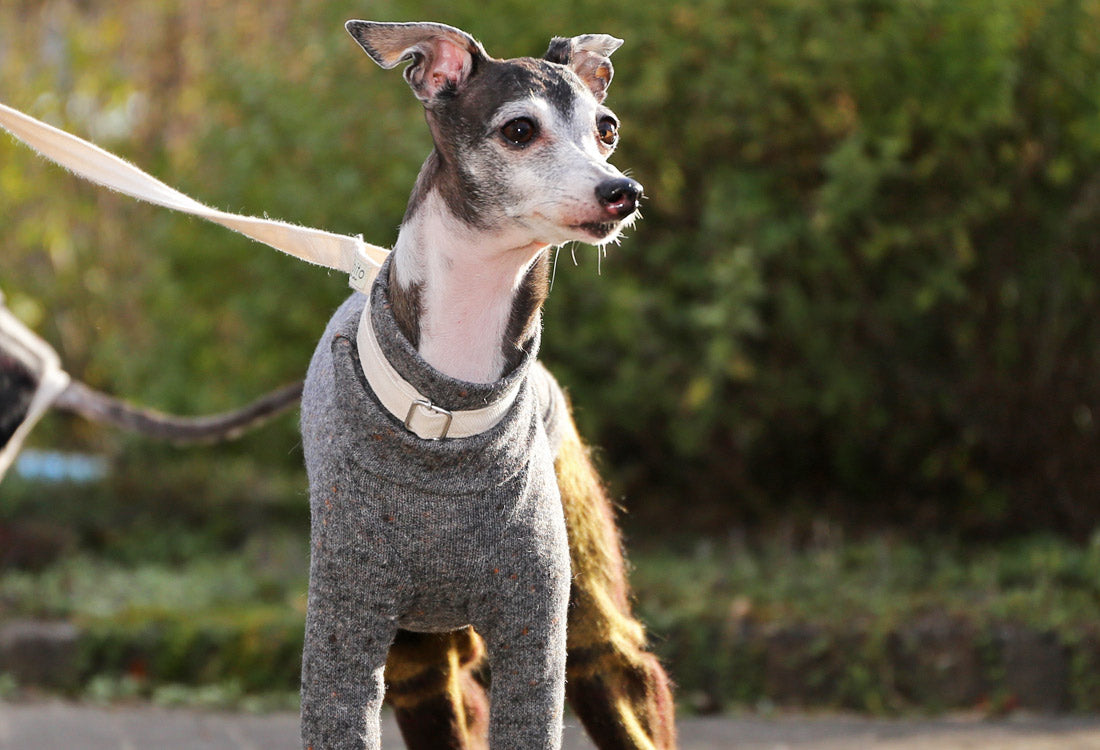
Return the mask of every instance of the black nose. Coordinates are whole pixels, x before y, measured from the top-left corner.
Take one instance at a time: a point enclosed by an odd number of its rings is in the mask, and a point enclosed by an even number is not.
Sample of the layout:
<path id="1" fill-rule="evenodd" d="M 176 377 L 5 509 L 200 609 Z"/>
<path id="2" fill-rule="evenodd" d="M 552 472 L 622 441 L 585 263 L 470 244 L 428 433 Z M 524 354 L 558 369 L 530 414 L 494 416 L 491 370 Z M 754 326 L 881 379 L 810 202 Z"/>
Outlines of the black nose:
<path id="1" fill-rule="evenodd" d="M 618 218 L 624 218 L 636 210 L 638 201 L 644 191 L 642 185 L 633 179 L 623 177 L 604 181 L 596 187 L 596 195 L 600 202 L 607 210 Z"/>

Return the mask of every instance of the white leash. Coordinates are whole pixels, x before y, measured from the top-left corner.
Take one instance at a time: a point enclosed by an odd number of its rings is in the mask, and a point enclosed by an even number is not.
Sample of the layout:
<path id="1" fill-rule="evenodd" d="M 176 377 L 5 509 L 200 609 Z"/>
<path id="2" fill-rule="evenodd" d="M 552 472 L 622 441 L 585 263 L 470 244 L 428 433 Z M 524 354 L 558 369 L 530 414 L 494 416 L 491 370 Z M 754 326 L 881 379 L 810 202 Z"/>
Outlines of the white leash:
<path id="1" fill-rule="evenodd" d="M 91 143 L 35 119 L 0 103 L 0 125 L 18 139 L 61 166 L 86 179 L 140 200 L 201 217 L 222 225 L 279 250 L 312 263 L 349 273 L 351 287 L 366 293 L 389 250 L 363 242 L 361 237 L 342 235 L 273 220 L 228 213 L 204 205 L 177 191 L 131 164 Z"/>
<path id="2" fill-rule="evenodd" d="M 90 181 L 144 201 L 210 220 L 300 259 L 348 273 L 350 287 L 369 295 L 370 287 L 389 251 L 364 242 L 361 236 L 342 235 L 273 220 L 228 213 L 207 206 L 166 185 L 135 166 L 90 143 L 0 103 L 0 127 L 57 164 Z M 433 404 L 395 371 L 378 345 L 367 307 L 360 322 L 358 338 L 359 355 L 364 374 L 383 405 L 409 430 L 423 439 L 462 438 L 482 433 L 500 422 L 514 401 L 516 387 L 496 403 L 485 408 L 450 412 Z M 34 420 L 28 419 L 17 440 L 11 440 L 4 452 L 9 463 L 24 435 L 61 390 L 51 378 L 52 388 L 36 397 Z M 0 454 L 0 478 L 5 468 Z"/>

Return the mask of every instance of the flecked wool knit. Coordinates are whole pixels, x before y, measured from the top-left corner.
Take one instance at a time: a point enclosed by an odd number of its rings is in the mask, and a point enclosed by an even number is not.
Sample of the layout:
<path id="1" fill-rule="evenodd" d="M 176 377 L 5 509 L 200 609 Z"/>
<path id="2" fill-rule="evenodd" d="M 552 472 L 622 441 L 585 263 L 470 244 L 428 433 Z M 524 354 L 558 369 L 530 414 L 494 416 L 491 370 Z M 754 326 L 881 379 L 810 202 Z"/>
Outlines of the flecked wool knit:
<path id="1" fill-rule="evenodd" d="M 311 565 L 302 680 L 302 746 L 318 750 L 379 749 L 379 721 L 386 654 L 398 628 L 420 631 L 448 631 L 472 624 L 486 640 L 492 671 L 489 743 L 494 750 L 537 750 L 559 748 L 564 689 L 565 631 L 569 585 L 569 561 L 565 525 L 553 467 L 565 404 L 559 386 L 536 360 L 537 334 L 519 365 L 495 384 L 473 384 L 452 379 L 429 367 L 401 333 L 388 304 L 388 260 L 372 289 L 370 316 L 381 348 L 396 370 L 436 405 L 449 410 L 475 409 L 493 401 L 520 382 L 515 402 L 501 422 L 487 432 L 467 438 L 432 441 L 416 437 L 378 403 L 363 375 L 355 343 L 366 296 L 354 293 L 334 314 L 311 361 L 302 401 L 302 435 L 311 493 Z"/>

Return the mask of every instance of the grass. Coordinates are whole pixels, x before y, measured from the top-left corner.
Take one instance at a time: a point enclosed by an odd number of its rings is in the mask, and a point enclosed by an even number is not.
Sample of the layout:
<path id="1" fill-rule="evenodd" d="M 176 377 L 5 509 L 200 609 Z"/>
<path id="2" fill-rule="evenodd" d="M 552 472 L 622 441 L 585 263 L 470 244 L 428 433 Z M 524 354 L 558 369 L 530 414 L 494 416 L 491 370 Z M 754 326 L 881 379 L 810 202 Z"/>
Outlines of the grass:
<path id="1" fill-rule="evenodd" d="M 0 576 L 0 614 L 10 617 L 67 618 L 88 621 L 119 617 L 135 612 L 204 612 L 258 605 L 285 605 L 288 609 L 304 613 L 304 595 L 308 573 L 307 542 L 285 535 L 252 537 L 239 551 L 206 554 L 177 563 L 160 561 L 129 563 L 85 552 L 59 561 L 41 571 L 11 570 Z"/>
<path id="2" fill-rule="evenodd" d="M 927 611 L 987 620 L 1009 620 L 1037 628 L 1075 627 L 1100 622 L 1100 534 L 1083 546 L 1052 536 L 1039 536 L 995 544 L 973 545 L 939 539 L 918 543 L 880 536 L 857 542 L 835 542 L 799 549 L 773 540 L 753 547 L 737 542 L 720 544 L 707 540 L 685 548 L 649 548 L 634 555 L 633 581 L 641 611 L 653 628 L 685 619 L 719 616 L 786 622 L 812 622 L 835 626 L 864 621 L 901 622 Z"/>

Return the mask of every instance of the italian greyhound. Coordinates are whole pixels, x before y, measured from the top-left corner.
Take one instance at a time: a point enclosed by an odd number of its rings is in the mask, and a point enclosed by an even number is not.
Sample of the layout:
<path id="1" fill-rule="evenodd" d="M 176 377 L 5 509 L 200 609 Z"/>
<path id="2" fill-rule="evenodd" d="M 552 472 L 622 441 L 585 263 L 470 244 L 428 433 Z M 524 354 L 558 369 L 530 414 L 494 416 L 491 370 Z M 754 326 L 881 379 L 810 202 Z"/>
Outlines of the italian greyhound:
<path id="1" fill-rule="evenodd" d="M 618 142 L 618 118 L 603 104 L 613 73 L 609 57 L 622 41 L 600 33 L 552 40 L 544 58 L 493 59 L 471 35 L 443 24 L 348 21 L 347 30 L 373 60 L 387 70 L 407 61 L 404 77 L 424 107 L 434 147 L 419 173 L 394 248 L 368 295 L 356 293 L 334 314 L 311 362 L 303 393 L 302 431 L 311 495 L 311 569 L 302 680 L 302 743 L 307 749 L 377 748 L 386 654 L 400 631 L 449 632 L 472 625 L 486 641 L 492 670 L 488 739 L 495 750 L 560 748 L 570 570 L 568 545 L 555 465 L 563 435 L 576 434 L 563 395 L 551 376 L 535 361 L 553 248 L 574 240 L 600 246 L 613 241 L 637 218 L 642 186 L 607 163 Z"/>

